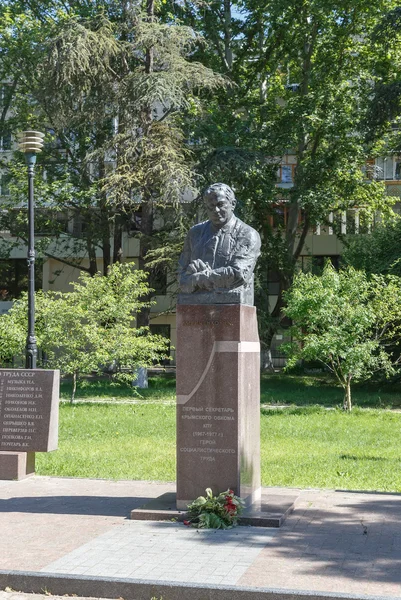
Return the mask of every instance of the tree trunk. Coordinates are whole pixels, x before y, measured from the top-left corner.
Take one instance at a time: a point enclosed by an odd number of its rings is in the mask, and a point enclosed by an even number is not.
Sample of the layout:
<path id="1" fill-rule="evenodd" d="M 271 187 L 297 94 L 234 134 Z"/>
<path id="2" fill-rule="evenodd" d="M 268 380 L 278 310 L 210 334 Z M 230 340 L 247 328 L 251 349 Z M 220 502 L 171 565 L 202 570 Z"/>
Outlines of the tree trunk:
<path id="1" fill-rule="evenodd" d="M 273 338 L 276 332 L 277 327 L 274 327 L 271 321 L 267 327 L 262 327 L 260 331 L 261 351 L 261 371 L 274 372 L 274 366 L 272 357 L 271 346 Z M 263 323 L 263 318 L 259 322 L 261 326 Z"/>
<path id="2" fill-rule="evenodd" d="M 74 403 L 76 390 L 77 384 L 77 373 L 78 372 L 74 371 L 73 376 L 73 385 L 71 397 L 70 402 L 72 404 Z"/>
<path id="3" fill-rule="evenodd" d="M 270 314 L 270 322 L 268 327 L 263 336 L 262 340 L 264 348 L 264 352 L 267 358 L 263 360 L 265 365 L 262 369 L 274 372 L 273 362 L 271 355 L 271 346 L 274 336 L 279 328 L 284 315 L 283 314 L 284 300 L 283 293 L 289 286 L 286 276 L 282 276 L 280 283 L 276 304 Z"/>
<path id="4" fill-rule="evenodd" d="M 103 275 L 107 276 L 111 261 L 111 245 L 110 240 L 111 230 L 109 216 L 109 210 L 107 203 L 106 195 L 102 190 L 100 193 L 100 223 L 102 239 L 103 269 Z M 102 180 L 105 178 L 105 166 L 103 157 L 99 159 L 98 167 L 99 171 L 99 179 Z M 102 139 L 100 143 L 105 143 Z"/>
<path id="5" fill-rule="evenodd" d="M 106 232 L 105 233 L 102 244 L 103 256 L 103 275 L 107 277 L 108 271 L 108 269 L 111 263 L 111 252 L 110 235 L 110 231 L 108 231 L 108 236 Z"/>
<path id="6" fill-rule="evenodd" d="M 232 29 L 231 1 L 232 0 L 224 0 L 224 52 L 226 65 L 228 70 L 231 71 L 233 66 L 233 55 L 231 47 Z"/>
<path id="7" fill-rule="evenodd" d="M 262 350 L 261 357 L 261 370 L 266 372 L 270 372 L 273 373 L 275 369 L 274 368 L 274 367 L 271 350 L 271 346 L 269 344 L 269 347 L 267 347 Z"/>
<path id="8" fill-rule="evenodd" d="M 117 214 L 114 221 L 114 233 L 113 256 L 113 263 L 122 263 L 122 253 L 123 255 L 122 246 L 122 240 L 123 228 L 121 216 Z"/>
<path id="9" fill-rule="evenodd" d="M 141 234 L 140 242 L 139 265 L 139 269 L 149 273 L 149 269 L 146 268 L 146 255 L 150 247 L 152 232 L 153 234 L 153 204 L 151 188 L 151 181 L 150 188 L 143 191 L 142 196 Z M 137 327 L 148 327 L 150 320 L 150 307 L 144 307 L 137 315 Z M 146 52 L 145 63 L 145 71 L 148 75 L 153 72 L 154 60 L 154 47 L 149 47 Z M 152 106 L 146 106 L 143 115 L 143 128 L 146 134 L 150 127 L 152 122 Z M 153 22 L 154 18 L 155 3 L 154 0 L 146 0 L 146 12 L 148 22 Z M 149 294 L 141 298 L 141 301 L 149 302 L 152 296 Z"/>
<path id="10" fill-rule="evenodd" d="M 346 383 L 345 389 L 344 400 L 343 409 L 346 411 L 351 412 L 352 408 L 351 395 L 351 376 L 348 376 Z"/>
<path id="11" fill-rule="evenodd" d="M 87 245 L 89 260 L 89 272 L 92 277 L 96 274 L 98 269 L 97 266 L 96 249 L 88 237 L 87 244 Z"/>
<path id="12" fill-rule="evenodd" d="M 153 204 L 151 200 L 147 200 L 142 203 L 141 232 L 139 261 L 139 269 L 145 271 L 149 276 L 150 271 L 146 266 L 146 256 L 151 244 L 151 238 L 153 231 Z M 150 320 L 150 307 L 144 307 L 137 315 L 137 325 L 140 327 L 148 327 Z M 149 302 L 151 298 L 151 295 L 149 293 L 146 297 L 142 297 L 141 301 Z"/>

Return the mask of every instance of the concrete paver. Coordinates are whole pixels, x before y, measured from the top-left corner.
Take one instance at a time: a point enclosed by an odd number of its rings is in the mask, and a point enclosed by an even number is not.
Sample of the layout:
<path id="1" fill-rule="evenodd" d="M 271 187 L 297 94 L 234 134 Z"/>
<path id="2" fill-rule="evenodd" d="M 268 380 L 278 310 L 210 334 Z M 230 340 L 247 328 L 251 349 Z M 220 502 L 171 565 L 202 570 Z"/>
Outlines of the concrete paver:
<path id="1" fill-rule="evenodd" d="M 139 579 L 145 577 L 160 581 L 170 581 L 173 577 L 174 581 L 214 583 L 223 585 L 236 583 L 251 565 L 261 551 L 278 532 L 278 530 L 252 527 L 239 527 L 229 530 L 195 530 L 178 523 L 129 521 L 97 537 L 83 546 L 41 569 L 43 573 L 96 575 L 100 573 L 107 577 L 119 576 Z"/>
<path id="2" fill-rule="evenodd" d="M 242 527 L 227 531 L 197 531 L 177 523 L 128 521 L 130 510 L 163 493 L 174 490 L 174 484 L 126 481 L 85 480 L 42 477 L 34 477 L 18 482 L 0 482 L 0 570 L 33 571 L 47 573 L 193 583 L 282 589 L 401 597 L 401 495 L 319 490 L 301 490 L 294 511 L 279 530 Z M 24 600 L 8 595 L 2 592 L 0 600 Z M 285 494 L 294 491 L 281 489 L 274 492 Z M 43 600 L 39 595 L 32 600 Z"/>
<path id="3" fill-rule="evenodd" d="M 0 570 L 39 570 L 50 563 L 125 520 L 131 509 L 142 504 L 146 500 L 174 489 L 174 484 L 145 483 L 125 481 L 121 482 L 65 478 L 33 477 L 18 481 L 0 481 L 0 532 L 6 535 L 0 535 Z"/>
<path id="4" fill-rule="evenodd" d="M 401 597 L 401 495 L 389 494 L 315 490 L 303 490 L 296 503 L 294 513 L 288 518 L 271 544 L 262 551 L 238 583 L 244 585 L 345 593 Z"/>

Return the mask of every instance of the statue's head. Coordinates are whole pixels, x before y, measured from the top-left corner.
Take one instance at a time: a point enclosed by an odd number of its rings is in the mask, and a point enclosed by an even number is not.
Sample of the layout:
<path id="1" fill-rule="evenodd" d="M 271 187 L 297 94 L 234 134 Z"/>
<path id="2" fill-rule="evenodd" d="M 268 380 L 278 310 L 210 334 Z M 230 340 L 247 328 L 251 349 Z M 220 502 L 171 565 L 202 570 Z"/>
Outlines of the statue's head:
<path id="1" fill-rule="evenodd" d="M 215 183 L 206 188 L 203 194 L 203 198 L 209 218 L 215 227 L 220 228 L 224 226 L 232 217 L 236 203 L 236 199 L 233 190 L 227 185 L 223 183 Z"/>

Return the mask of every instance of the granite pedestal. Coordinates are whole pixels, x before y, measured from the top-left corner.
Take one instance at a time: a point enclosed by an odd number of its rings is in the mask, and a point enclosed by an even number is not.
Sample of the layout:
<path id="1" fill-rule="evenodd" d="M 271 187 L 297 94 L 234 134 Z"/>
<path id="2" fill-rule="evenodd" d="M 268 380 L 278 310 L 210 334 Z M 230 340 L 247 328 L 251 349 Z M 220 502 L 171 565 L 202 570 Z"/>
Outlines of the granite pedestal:
<path id="1" fill-rule="evenodd" d="M 259 343 L 255 307 L 243 305 L 177 305 L 177 493 L 167 493 L 131 511 L 131 520 L 185 520 L 187 504 L 204 493 L 209 486 L 216 493 L 231 489 L 246 501 L 247 507 L 239 522 L 243 525 L 252 525 L 264 527 L 279 527 L 293 508 L 297 495 L 279 496 L 266 490 L 261 497 L 260 478 L 260 388 Z"/>
<path id="2" fill-rule="evenodd" d="M 205 493 L 205 489 L 209 487 L 216 493 L 231 489 L 249 505 L 260 498 L 260 350 L 255 307 L 238 304 L 226 305 L 177 305 L 177 509 L 184 509 L 190 501 Z"/>

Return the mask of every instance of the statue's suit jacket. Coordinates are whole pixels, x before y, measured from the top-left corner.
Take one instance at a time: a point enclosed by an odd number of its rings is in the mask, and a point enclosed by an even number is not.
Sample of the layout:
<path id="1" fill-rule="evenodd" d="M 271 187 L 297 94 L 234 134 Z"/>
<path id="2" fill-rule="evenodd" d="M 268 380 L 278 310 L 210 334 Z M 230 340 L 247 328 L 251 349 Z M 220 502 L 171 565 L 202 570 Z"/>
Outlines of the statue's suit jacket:
<path id="1" fill-rule="evenodd" d="M 223 227 L 219 229 L 215 228 L 210 220 L 197 224 L 189 230 L 179 262 L 179 279 L 181 292 L 191 293 L 195 291 L 190 275 L 186 271 L 189 264 L 194 260 L 199 259 L 210 266 L 211 272 L 208 278 L 208 285 L 204 290 L 230 290 L 242 287 L 247 288 L 253 285 L 253 271 L 260 252 L 260 237 L 256 230 L 249 226 L 233 215 L 229 222 Z"/>

